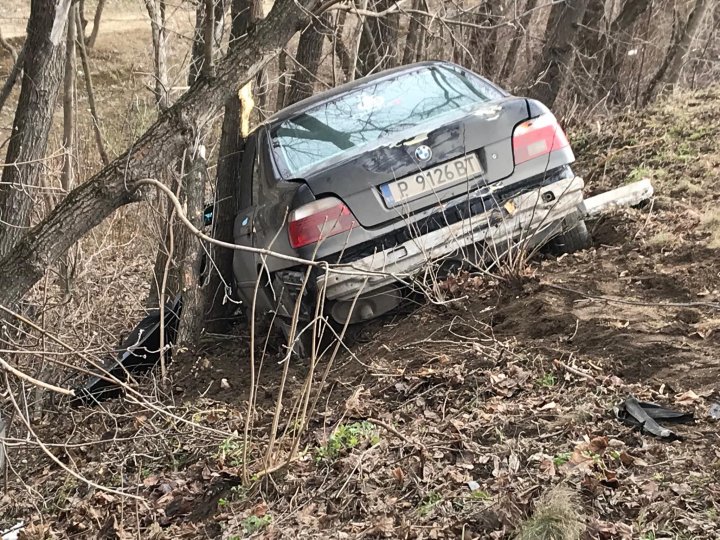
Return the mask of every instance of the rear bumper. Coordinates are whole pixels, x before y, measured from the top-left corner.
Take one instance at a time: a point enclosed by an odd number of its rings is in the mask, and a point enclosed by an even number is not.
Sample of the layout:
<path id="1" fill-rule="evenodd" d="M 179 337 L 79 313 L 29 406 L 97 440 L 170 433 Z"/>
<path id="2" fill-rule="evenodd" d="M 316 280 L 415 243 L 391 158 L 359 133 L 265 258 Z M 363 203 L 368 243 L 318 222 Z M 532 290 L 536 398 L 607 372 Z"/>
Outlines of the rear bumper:
<path id="1" fill-rule="evenodd" d="M 350 300 L 360 292 L 364 294 L 397 281 L 407 282 L 430 263 L 451 255 L 468 246 L 480 243 L 506 251 L 513 243 L 532 246 L 548 236 L 561 220 L 576 213 L 583 200 L 584 181 L 579 177 L 570 177 L 503 201 L 499 208 L 415 238 L 391 249 L 381 251 L 356 261 L 349 265 L 333 266 L 344 273 L 332 272 L 318 277 L 317 286 L 326 288 L 326 298 L 332 300 Z"/>

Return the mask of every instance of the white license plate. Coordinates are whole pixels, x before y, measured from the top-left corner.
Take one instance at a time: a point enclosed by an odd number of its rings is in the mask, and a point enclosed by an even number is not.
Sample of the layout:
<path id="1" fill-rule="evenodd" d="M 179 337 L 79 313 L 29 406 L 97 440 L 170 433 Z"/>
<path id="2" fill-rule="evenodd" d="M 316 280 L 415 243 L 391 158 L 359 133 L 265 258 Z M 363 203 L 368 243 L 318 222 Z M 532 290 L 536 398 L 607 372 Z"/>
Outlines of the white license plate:
<path id="1" fill-rule="evenodd" d="M 380 186 L 381 193 L 388 207 L 392 207 L 409 201 L 430 193 L 440 191 L 450 186 L 460 183 L 483 173 L 482 168 L 476 155 L 470 154 L 462 157 Z"/>

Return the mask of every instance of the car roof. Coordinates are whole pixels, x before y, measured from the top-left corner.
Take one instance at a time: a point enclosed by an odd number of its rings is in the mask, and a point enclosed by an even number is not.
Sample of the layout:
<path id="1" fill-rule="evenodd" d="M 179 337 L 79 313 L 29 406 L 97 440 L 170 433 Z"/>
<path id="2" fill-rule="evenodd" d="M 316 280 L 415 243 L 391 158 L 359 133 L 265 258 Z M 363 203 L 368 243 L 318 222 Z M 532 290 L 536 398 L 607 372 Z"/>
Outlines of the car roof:
<path id="1" fill-rule="evenodd" d="M 314 95 L 282 109 L 264 121 L 262 125 L 268 125 L 280 123 L 293 117 L 304 111 L 328 101 L 338 96 L 356 89 L 367 86 L 378 80 L 389 78 L 401 74 L 415 71 L 424 67 L 434 67 L 443 66 L 456 69 L 460 67 L 455 64 L 450 62 L 430 60 L 406 65 L 386 70 L 340 85 L 336 87 Z"/>

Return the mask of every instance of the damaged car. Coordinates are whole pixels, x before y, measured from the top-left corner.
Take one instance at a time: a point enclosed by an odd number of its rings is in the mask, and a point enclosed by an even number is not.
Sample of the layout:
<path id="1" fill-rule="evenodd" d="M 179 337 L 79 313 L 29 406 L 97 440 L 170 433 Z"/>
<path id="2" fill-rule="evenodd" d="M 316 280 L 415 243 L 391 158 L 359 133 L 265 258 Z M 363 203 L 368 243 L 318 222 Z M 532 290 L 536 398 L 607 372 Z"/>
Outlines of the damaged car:
<path id="1" fill-rule="evenodd" d="M 240 173 L 242 178 L 234 235 L 236 244 L 266 249 L 298 259 L 327 262 L 311 268 L 294 260 L 235 250 L 233 267 L 238 295 L 247 307 L 255 303 L 255 316 L 272 313 L 281 320 L 290 320 L 298 306 L 301 320 L 314 317 L 318 290 L 323 289 L 324 313 L 337 323 L 360 323 L 391 311 L 401 303 L 405 290 L 426 279 L 428 266 L 452 263 L 481 265 L 496 260 L 516 245 L 529 250 L 551 242 L 561 250 L 572 251 L 589 246 L 589 235 L 583 219 L 583 180 L 572 172 L 574 156 L 567 137 L 549 109 L 536 100 L 513 96 L 489 81 L 457 65 L 445 62 L 423 62 L 375 74 L 314 96 L 278 112 L 255 129 L 247 140 Z"/>

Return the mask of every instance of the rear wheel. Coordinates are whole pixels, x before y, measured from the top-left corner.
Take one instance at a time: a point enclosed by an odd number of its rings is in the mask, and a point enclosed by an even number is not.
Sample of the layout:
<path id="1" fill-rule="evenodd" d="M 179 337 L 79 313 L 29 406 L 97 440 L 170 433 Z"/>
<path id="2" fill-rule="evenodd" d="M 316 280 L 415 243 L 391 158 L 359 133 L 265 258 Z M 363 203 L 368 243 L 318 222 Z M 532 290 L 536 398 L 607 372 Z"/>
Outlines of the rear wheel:
<path id="1" fill-rule="evenodd" d="M 576 219 L 569 223 L 564 219 L 562 227 L 563 232 L 551 240 L 551 249 L 561 254 L 566 253 L 571 253 L 589 248 L 591 244 L 591 236 L 583 219 Z"/>

